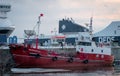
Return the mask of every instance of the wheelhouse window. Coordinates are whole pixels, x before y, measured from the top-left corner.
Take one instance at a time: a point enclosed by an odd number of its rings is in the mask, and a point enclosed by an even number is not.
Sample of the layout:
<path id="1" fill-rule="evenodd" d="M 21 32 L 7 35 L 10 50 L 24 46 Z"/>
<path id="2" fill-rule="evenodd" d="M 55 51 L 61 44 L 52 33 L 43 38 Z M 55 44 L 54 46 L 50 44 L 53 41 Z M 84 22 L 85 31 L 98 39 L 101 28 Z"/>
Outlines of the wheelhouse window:
<path id="1" fill-rule="evenodd" d="M 90 46 L 91 46 L 91 43 L 89 42 L 78 42 L 78 45 Z"/>

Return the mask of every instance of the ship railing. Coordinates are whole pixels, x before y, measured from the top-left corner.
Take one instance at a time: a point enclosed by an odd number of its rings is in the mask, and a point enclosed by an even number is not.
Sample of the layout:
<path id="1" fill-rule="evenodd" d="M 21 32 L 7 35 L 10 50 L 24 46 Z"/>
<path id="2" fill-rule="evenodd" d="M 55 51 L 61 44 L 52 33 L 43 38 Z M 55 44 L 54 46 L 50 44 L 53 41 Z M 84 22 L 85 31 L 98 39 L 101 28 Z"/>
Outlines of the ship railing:
<path id="1" fill-rule="evenodd" d="M 61 47 L 63 46 L 39 46 L 39 48 L 75 48 L 75 46 L 73 45 L 64 45 L 66 46 Z"/>

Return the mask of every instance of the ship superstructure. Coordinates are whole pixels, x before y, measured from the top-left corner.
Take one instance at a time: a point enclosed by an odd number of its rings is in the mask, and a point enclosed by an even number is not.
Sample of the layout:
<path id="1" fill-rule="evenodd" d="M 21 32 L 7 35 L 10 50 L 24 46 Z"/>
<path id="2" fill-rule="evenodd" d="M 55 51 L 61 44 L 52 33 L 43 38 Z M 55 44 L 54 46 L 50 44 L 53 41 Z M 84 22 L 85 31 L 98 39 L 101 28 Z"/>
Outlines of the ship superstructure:
<path id="1" fill-rule="evenodd" d="M 0 0 L 0 43 L 7 43 L 7 39 L 13 31 L 15 28 L 13 25 L 7 17 L 7 12 L 10 12 L 11 10 L 11 6 L 8 2 L 7 0 Z"/>

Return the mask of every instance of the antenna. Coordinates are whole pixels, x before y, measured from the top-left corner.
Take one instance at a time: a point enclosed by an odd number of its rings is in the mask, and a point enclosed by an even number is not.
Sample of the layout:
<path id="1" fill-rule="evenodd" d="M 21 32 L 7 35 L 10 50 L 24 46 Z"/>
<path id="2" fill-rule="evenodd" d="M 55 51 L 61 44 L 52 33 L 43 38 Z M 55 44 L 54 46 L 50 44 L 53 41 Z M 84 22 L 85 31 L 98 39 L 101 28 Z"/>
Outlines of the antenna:
<path id="1" fill-rule="evenodd" d="M 36 34 L 34 30 L 24 30 L 24 32 L 26 35 L 29 40 L 29 37 L 35 35 Z"/>

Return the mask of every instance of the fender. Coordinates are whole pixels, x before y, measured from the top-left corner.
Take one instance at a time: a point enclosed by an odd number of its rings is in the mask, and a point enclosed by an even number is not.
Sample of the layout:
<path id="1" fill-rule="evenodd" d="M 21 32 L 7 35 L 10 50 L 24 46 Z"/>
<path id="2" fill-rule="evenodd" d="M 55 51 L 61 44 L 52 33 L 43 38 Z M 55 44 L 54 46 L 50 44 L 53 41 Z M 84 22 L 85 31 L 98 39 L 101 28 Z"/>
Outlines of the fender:
<path id="1" fill-rule="evenodd" d="M 70 63 L 74 62 L 73 61 L 73 58 L 69 58 L 68 61 Z"/>
<path id="2" fill-rule="evenodd" d="M 84 60 L 83 63 L 86 64 L 90 61 L 87 60 Z"/>
<path id="3" fill-rule="evenodd" d="M 52 61 L 55 61 L 59 59 L 56 57 L 52 57 Z"/>

